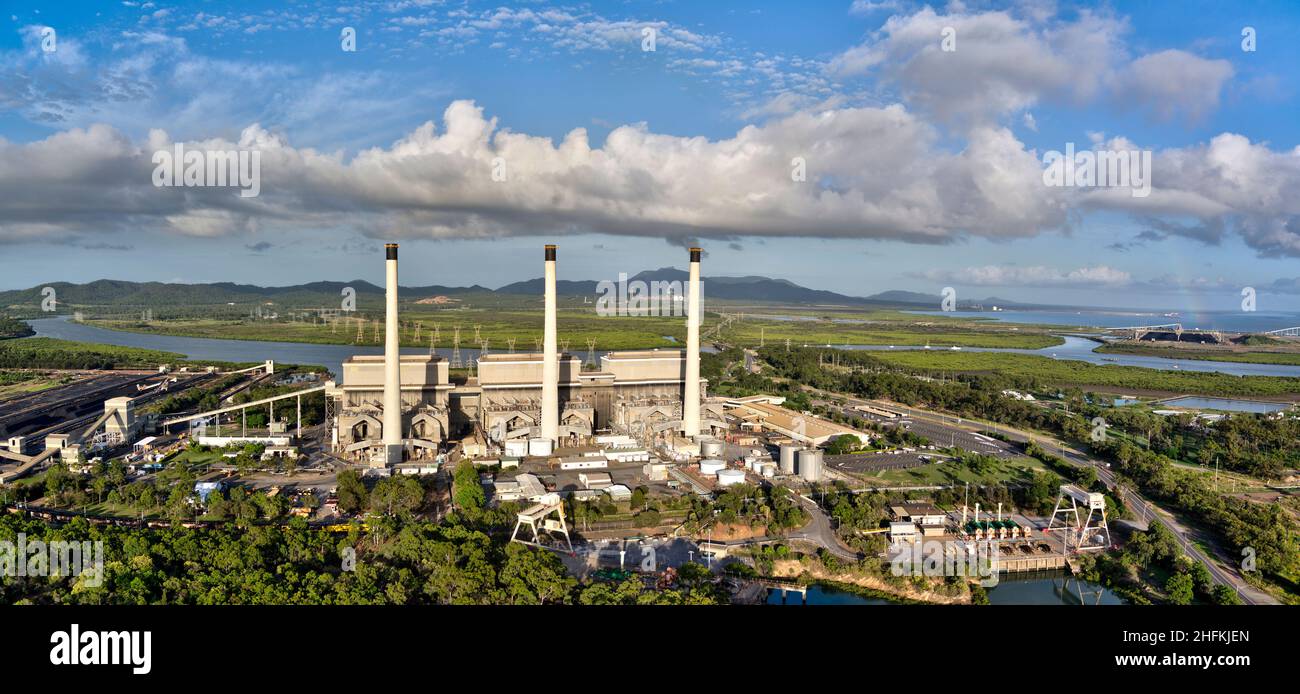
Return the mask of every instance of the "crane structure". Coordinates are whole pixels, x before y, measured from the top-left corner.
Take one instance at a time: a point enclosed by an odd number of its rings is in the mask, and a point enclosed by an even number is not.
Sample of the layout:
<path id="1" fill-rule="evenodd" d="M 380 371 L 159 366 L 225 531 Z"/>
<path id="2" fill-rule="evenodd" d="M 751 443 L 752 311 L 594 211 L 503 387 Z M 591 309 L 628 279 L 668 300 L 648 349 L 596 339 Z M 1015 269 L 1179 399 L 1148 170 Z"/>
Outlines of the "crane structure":
<path id="1" fill-rule="evenodd" d="M 1110 547 L 1111 540 L 1106 513 L 1105 496 L 1097 492 L 1088 492 L 1074 485 L 1061 485 L 1057 502 L 1045 532 L 1062 531 L 1064 549 L 1068 554 L 1073 546 L 1074 551 L 1104 550 Z"/>
<path id="2" fill-rule="evenodd" d="M 517 522 L 512 533 L 511 541 L 538 547 L 551 548 L 540 543 L 539 525 L 543 532 L 562 534 L 569 551 L 572 555 L 573 550 L 563 509 L 563 502 L 558 494 L 548 493 L 540 497 L 536 503 L 517 514 Z M 519 538 L 519 530 L 526 525 L 532 530 L 532 541 Z"/>

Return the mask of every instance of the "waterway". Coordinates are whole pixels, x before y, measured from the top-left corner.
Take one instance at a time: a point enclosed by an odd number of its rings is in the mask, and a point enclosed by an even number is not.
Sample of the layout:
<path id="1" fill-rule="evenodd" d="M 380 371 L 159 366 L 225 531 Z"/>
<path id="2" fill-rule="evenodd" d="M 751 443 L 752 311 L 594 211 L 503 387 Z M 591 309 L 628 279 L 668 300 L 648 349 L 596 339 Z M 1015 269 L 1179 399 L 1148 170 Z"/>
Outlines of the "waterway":
<path id="1" fill-rule="evenodd" d="M 1182 359 L 1136 355 L 1099 353 L 1094 351 L 1099 343 L 1086 338 L 1062 334 L 1063 344 L 1040 349 L 990 348 L 962 347 L 960 351 L 981 352 L 998 352 L 1036 355 L 1057 359 L 1076 360 L 1101 365 L 1111 364 L 1165 370 L 1177 370 L 1197 372 L 1213 372 L 1241 376 L 1269 376 L 1300 377 L 1300 366 Z M 878 351 L 921 350 L 926 347 L 875 345 L 829 345 L 837 349 Z M 947 345 L 931 345 L 930 351 L 951 351 Z"/>
<path id="2" fill-rule="evenodd" d="M 1259 401 L 1208 397 L 1187 396 L 1164 401 L 1160 404 L 1174 407 L 1191 409 L 1257 413 L 1264 414 L 1288 409 L 1286 404 Z"/>
<path id="3" fill-rule="evenodd" d="M 147 334 L 111 330 L 74 322 L 65 317 L 27 321 L 36 332 L 35 336 L 174 352 L 186 355 L 187 359 L 235 362 L 257 362 L 269 359 L 282 363 L 324 366 L 341 378 L 343 361 L 351 355 L 383 355 L 383 345 L 338 345 L 286 342 L 234 340 Z M 461 348 L 461 357 L 466 363 L 478 357 L 480 350 Z M 402 348 L 401 354 L 428 354 L 428 348 Z M 450 360 L 452 350 L 439 348 L 437 354 Z M 596 359 L 604 352 L 597 352 Z"/>
<path id="4" fill-rule="evenodd" d="M 1077 579 L 1065 572 L 1047 572 L 1018 575 L 1002 575 L 997 586 L 986 590 L 990 603 L 996 605 L 1126 605 L 1123 599 L 1104 586 Z M 864 596 L 829 586 L 819 584 L 808 587 L 807 605 L 888 605 L 893 603 L 887 599 Z M 779 590 L 768 590 L 766 605 L 804 605 L 799 593 L 788 593 L 784 601 Z"/>
<path id="5" fill-rule="evenodd" d="M 39 337 L 175 352 L 186 355 L 187 359 L 235 362 L 259 362 L 269 359 L 283 363 L 324 366 L 341 378 L 343 361 L 353 355 L 383 355 L 383 345 L 340 345 L 288 342 L 235 340 L 148 334 L 112 330 L 74 322 L 67 315 L 55 318 L 27 320 Z M 461 348 L 461 357 L 466 364 L 479 357 L 480 349 Z M 428 348 L 407 348 L 401 350 L 401 354 L 428 354 Z M 438 348 L 436 354 L 450 360 L 452 349 Z M 574 350 L 572 354 L 585 360 L 587 352 Z M 712 346 L 701 346 L 701 352 L 716 352 Z M 607 352 L 598 350 L 594 355 L 596 361 Z"/>
<path id="6" fill-rule="evenodd" d="M 1098 310 L 1059 311 L 1003 310 L 999 311 L 906 311 L 913 314 L 965 319 L 987 319 L 1001 322 L 1039 324 L 1101 328 L 1110 328 L 1178 323 L 1188 330 L 1215 330 L 1227 332 L 1263 332 L 1300 326 L 1300 313 L 1256 311 L 1252 312 L 1232 311 L 1134 312 Z"/>

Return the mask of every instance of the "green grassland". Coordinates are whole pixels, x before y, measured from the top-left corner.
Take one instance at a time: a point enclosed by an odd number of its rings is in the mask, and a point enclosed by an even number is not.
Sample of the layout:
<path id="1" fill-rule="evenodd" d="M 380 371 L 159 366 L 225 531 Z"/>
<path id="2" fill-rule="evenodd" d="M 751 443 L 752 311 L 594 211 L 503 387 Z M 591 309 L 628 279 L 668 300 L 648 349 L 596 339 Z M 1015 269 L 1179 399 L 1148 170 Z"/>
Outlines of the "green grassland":
<path id="1" fill-rule="evenodd" d="M 1247 376 L 1241 377 L 1218 373 L 1167 371 L 1116 365 L 1097 365 L 1071 360 L 1056 360 L 1042 356 L 1005 353 L 949 352 L 908 351 L 878 353 L 879 358 L 904 367 L 939 372 L 986 372 L 1033 379 L 1046 383 L 1087 387 L 1110 387 L 1172 393 L 1189 393 L 1228 396 L 1294 396 L 1300 393 L 1300 378 Z"/>
<path id="2" fill-rule="evenodd" d="M 0 340 L 28 336 L 34 333 L 31 327 L 23 321 L 0 314 Z"/>
<path id="3" fill-rule="evenodd" d="M 1007 483 L 1030 482 L 1034 473 L 1048 470 L 1043 463 L 1033 458 L 1020 457 L 1009 460 L 998 459 L 987 472 L 978 473 L 961 463 L 953 461 L 938 462 L 918 467 L 900 470 L 887 470 L 872 474 L 857 474 L 856 477 L 866 483 L 886 487 L 946 485 Z"/>
<path id="4" fill-rule="evenodd" d="M 1224 349 L 1203 348 L 1203 349 L 1125 344 L 1106 344 L 1096 348 L 1097 352 L 1159 357 L 1177 359 L 1200 360 L 1281 365 L 1300 365 L 1300 351 L 1289 352 L 1281 351 L 1232 351 Z"/>
<path id="5" fill-rule="evenodd" d="M 0 342 L 0 368 L 20 369 L 27 368 L 72 369 L 154 368 L 163 363 L 175 363 L 183 359 L 185 355 L 169 352 L 129 347 L 67 341 L 49 338 L 24 338 Z"/>
<path id="6" fill-rule="evenodd" d="M 15 370 L 0 370 L 0 400 L 4 400 L 9 398 L 38 392 L 63 385 L 73 380 L 73 376 L 51 376 L 41 371 Z"/>
<path id="7" fill-rule="evenodd" d="M 256 365 L 256 362 L 189 361 L 180 353 L 132 347 L 72 341 L 40 337 L 31 337 L 12 340 L 0 341 L 0 369 L 58 369 L 79 370 L 102 369 L 155 369 L 162 364 L 204 366 L 213 366 L 224 369 L 241 368 Z M 315 370 L 321 367 L 309 367 L 305 370 Z M 296 365 L 284 365 L 287 369 Z"/>
<path id="8" fill-rule="evenodd" d="M 1061 340 L 1043 331 L 1028 331 L 1015 326 L 991 326 L 963 320 L 912 316 L 898 311 L 870 310 L 851 314 L 851 323 L 818 318 L 811 320 L 786 320 L 749 314 L 732 321 L 718 333 L 710 332 L 732 312 L 716 306 L 717 313 L 706 313 L 702 329 L 706 335 L 733 344 L 757 346 L 760 342 L 789 341 L 799 344 L 830 344 L 927 345 L 1037 349 L 1060 344 Z M 361 312 L 356 315 L 327 323 L 311 318 L 296 321 L 291 317 L 270 320 L 243 318 L 187 318 L 142 322 L 138 320 L 90 320 L 90 324 L 114 330 L 176 336 L 328 344 L 381 344 L 383 312 Z M 408 305 L 402 308 L 402 345 L 409 347 L 429 347 L 433 329 L 437 327 L 437 347 L 451 348 L 455 327 L 460 326 L 461 347 L 477 347 L 476 332 L 492 351 L 505 351 L 513 338 L 516 351 L 532 351 L 542 335 L 540 306 L 503 305 L 495 308 L 435 308 L 423 305 Z M 596 349 L 613 350 L 679 346 L 685 339 L 685 319 L 680 316 L 650 317 L 603 317 L 596 314 L 593 306 L 570 301 L 556 315 L 559 334 L 572 351 L 586 350 L 587 340 L 595 340 Z"/>

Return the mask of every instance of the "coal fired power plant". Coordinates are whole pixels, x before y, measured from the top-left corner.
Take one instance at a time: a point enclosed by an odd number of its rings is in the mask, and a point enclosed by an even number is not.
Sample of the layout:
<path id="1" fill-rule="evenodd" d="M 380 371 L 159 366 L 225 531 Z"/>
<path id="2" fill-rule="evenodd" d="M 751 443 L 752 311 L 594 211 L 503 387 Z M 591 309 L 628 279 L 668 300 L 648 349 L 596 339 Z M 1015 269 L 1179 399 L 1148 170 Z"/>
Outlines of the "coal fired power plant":
<path id="1" fill-rule="evenodd" d="M 601 356 L 598 369 L 584 369 L 581 358 L 558 350 L 557 246 L 545 245 L 541 353 L 500 353 L 478 356 L 473 375 L 460 374 L 453 380 L 447 359 L 432 354 L 400 355 L 397 244 L 385 246 L 385 342 L 383 355 L 353 355 L 343 363 L 342 381 L 327 388 L 333 414 L 331 439 L 336 455 L 379 469 L 404 464 L 422 465 L 459 444 L 485 451 L 504 450 L 509 441 L 533 455 L 549 455 L 555 448 L 585 444 L 600 434 L 629 435 L 646 445 L 661 444 L 690 449 L 701 438 L 726 432 L 722 400 L 707 398 L 707 380 L 700 377 L 700 248 L 690 248 L 686 350 L 656 349 L 608 352 Z"/>

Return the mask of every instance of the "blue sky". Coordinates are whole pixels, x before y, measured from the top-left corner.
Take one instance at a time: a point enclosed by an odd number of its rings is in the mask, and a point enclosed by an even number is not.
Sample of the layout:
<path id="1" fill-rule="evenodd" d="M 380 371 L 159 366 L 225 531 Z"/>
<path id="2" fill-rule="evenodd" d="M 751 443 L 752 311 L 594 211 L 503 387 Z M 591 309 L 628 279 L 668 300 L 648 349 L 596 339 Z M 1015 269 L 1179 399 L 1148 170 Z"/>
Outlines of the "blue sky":
<path id="1" fill-rule="evenodd" d="M 699 241 L 708 250 L 706 274 L 762 274 L 860 296 L 894 288 L 1052 302 L 1168 308 L 1236 308 L 1242 286 L 1258 288 L 1261 309 L 1300 309 L 1300 125 L 1297 121 L 1300 9 L 1292 3 L 914 3 L 902 1 L 514 3 L 343 0 L 337 3 L 119 2 L 5 3 L 0 23 L 0 289 L 96 278 L 285 284 L 322 279 L 381 279 L 378 249 L 388 239 L 404 244 L 404 283 L 497 286 L 539 274 L 537 245 L 558 242 L 563 276 L 593 280 L 683 262 L 683 246 Z M 228 188 L 156 187 L 151 181 L 154 153 L 180 144 L 199 150 L 259 150 L 261 193 L 249 199 Z M 1048 187 L 1042 179 L 1043 153 L 1078 148 L 1153 154 L 1150 196 L 1117 189 Z M 343 29 L 355 29 L 356 51 L 342 50 Z M 793 159 L 804 161 L 806 180 L 791 180 Z M 1245 27 L 1254 28 L 1255 51 L 1242 50 Z M 508 175 L 491 179 L 497 160 Z"/>

